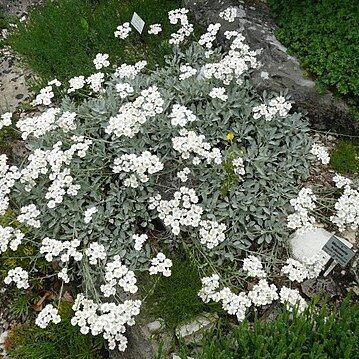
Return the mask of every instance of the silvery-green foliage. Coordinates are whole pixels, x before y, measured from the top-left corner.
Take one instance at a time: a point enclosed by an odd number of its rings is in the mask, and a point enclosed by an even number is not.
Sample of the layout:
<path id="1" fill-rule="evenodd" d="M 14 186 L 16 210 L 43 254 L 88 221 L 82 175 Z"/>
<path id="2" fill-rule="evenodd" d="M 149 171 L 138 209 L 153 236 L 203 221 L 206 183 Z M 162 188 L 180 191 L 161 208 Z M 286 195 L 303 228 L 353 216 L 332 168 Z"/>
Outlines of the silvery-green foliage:
<path id="1" fill-rule="evenodd" d="M 200 73 L 204 64 L 220 59 L 223 55 L 217 49 L 209 60 L 199 45 L 193 44 L 185 52 L 175 49 L 173 56 L 167 59 L 167 66 L 150 73 L 143 73 L 128 81 L 135 90 L 134 95 L 122 100 L 116 92 L 115 85 L 120 81 L 114 77 L 108 79 L 104 92 L 96 97 L 89 97 L 79 103 L 65 97 L 61 104 L 62 111 L 73 111 L 77 113 L 77 129 L 68 134 L 60 130 L 52 131 L 38 139 L 30 139 L 29 148 L 51 149 L 56 142 L 61 141 L 63 149 L 70 148 L 72 134 L 94 140 L 85 158 L 74 158 L 70 163 L 71 174 L 82 188 L 76 197 L 65 196 L 63 202 L 53 209 L 47 208 L 44 191 L 50 184 L 48 176 L 41 176 L 31 193 L 25 192 L 22 185 L 17 186 L 14 196 L 18 206 L 35 203 L 41 212 L 41 228 L 33 230 L 33 238 L 40 243 L 44 236 L 61 240 L 80 239 L 85 249 L 90 242 L 97 241 L 106 247 L 108 259 L 119 254 L 131 269 L 143 270 L 148 268 L 148 259 L 151 255 L 151 246 L 164 247 L 164 243 L 150 238 L 142 252 L 134 250 L 132 234 L 148 232 L 154 228 L 153 221 L 157 216 L 157 212 L 148 209 L 149 198 L 158 193 L 165 199 L 171 199 L 174 192 L 183 185 L 175 175 L 186 166 L 191 169 L 190 179 L 185 185 L 195 189 L 207 219 L 225 223 L 227 228 L 225 241 L 212 250 L 202 248 L 219 259 L 236 257 L 244 247 L 257 243 L 278 241 L 287 239 L 286 217 L 289 199 L 296 195 L 296 188 L 307 174 L 308 165 L 307 160 L 311 144 L 307 135 L 308 129 L 307 121 L 299 114 L 295 113 L 269 121 L 253 118 L 252 108 L 264 101 L 256 93 L 247 78 L 240 86 L 233 81 L 227 88 L 228 102 L 207 96 L 212 88 L 223 86 L 218 79 L 205 79 Z M 187 128 L 205 136 L 210 145 L 219 148 L 226 159 L 231 145 L 225 136 L 230 132 L 234 133 L 234 151 L 244 159 L 245 174 L 242 180 L 232 183 L 228 190 L 222 190 L 227 174 L 222 165 L 210 164 L 193 165 L 190 161 L 182 159 L 172 146 L 172 138 L 178 135 L 179 129 L 172 126 L 168 117 L 172 107 L 176 102 L 192 110 L 198 120 L 188 124 Z M 133 138 L 123 136 L 119 138 L 105 132 L 110 117 L 116 115 L 120 106 L 130 100 L 134 100 L 140 91 L 153 85 L 157 86 L 164 101 L 164 113 L 148 120 Z M 125 153 L 139 154 L 146 150 L 157 155 L 165 165 L 163 170 L 150 176 L 149 181 L 137 188 L 125 187 L 123 183 L 124 175 L 112 173 L 114 159 Z M 179 236 L 172 236 L 166 243 L 179 243 L 185 239 L 190 246 L 199 239 L 197 229 L 190 228 Z M 178 77 L 180 73 L 179 66 L 186 63 L 198 70 L 199 75 L 180 81 Z M 96 205 L 98 211 L 87 225 L 83 219 L 84 210 Z M 103 273 L 103 266 L 90 269 L 98 274 Z M 79 267 L 82 272 L 86 262 L 85 256 Z"/>

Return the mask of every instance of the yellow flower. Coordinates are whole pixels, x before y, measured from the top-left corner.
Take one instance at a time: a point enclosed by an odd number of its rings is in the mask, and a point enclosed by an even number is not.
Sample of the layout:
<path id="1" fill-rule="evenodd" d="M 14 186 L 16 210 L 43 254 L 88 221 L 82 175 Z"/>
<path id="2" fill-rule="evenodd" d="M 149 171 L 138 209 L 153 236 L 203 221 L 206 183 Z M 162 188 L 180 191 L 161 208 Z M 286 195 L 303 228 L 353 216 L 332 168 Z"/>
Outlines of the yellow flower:
<path id="1" fill-rule="evenodd" d="M 227 139 L 231 141 L 232 140 L 234 139 L 234 134 L 232 133 L 228 133 L 226 137 L 227 137 Z"/>

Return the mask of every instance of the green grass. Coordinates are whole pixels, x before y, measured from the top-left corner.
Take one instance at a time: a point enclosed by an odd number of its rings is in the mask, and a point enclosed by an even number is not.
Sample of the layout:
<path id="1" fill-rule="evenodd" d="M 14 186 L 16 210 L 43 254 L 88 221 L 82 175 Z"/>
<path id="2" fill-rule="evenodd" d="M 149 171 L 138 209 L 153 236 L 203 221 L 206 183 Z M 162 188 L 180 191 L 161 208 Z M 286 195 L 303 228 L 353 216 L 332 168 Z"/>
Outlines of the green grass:
<path id="1" fill-rule="evenodd" d="M 211 311 L 212 306 L 206 304 L 199 298 L 198 293 L 201 288 L 200 276 L 198 270 L 189 259 L 183 255 L 176 258 L 173 263 L 171 278 L 161 276 L 155 287 L 154 291 L 148 299 L 148 310 L 149 314 L 157 318 L 162 318 L 169 329 L 173 330 L 179 325 L 193 319 L 201 313 Z M 214 308 L 218 309 L 216 304 Z"/>
<path id="2" fill-rule="evenodd" d="M 303 67 L 317 79 L 319 86 L 333 90 L 354 106 L 353 111 L 358 113 L 359 95 L 359 2 L 355 0 L 323 0 L 319 1 L 309 0 L 269 0 L 271 11 L 280 28 L 276 35 L 280 41 L 286 45 L 293 54 L 297 55 Z"/>
<path id="3" fill-rule="evenodd" d="M 169 23 L 167 15 L 168 11 L 181 6 L 181 0 L 103 0 L 99 1 L 89 0 L 55 0 L 46 2 L 43 6 L 36 7 L 30 12 L 28 22 L 24 24 L 20 24 L 17 32 L 9 38 L 9 42 L 13 49 L 18 52 L 24 63 L 31 68 L 45 81 L 56 78 L 63 81 L 75 76 L 82 75 L 86 76 L 97 71 L 92 62 L 97 53 L 109 53 L 111 64 L 132 63 L 139 60 L 146 60 L 152 68 L 156 63 L 162 64 L 165 53 L 169 53 L 170 49 L 168 42 L 169 35 L 175 28 Z M 113 37 L 117 26 L 130 21 L 134 10 L 147 22 L 141 36 L 133 29 L 129 37 L 124 40 Z M 162 23 L 163 32 L 156 36 L 147 34 L 148 26 L 155 23 Z"/>
<path id="4" fill-rule="evenodd" d="M 359 142 L 352 140 L 341 140 L 337 143 L 336 147 L 331 156 L 330 164 L 333 169 L 338 172 L 343 173 L 357 173 L 359 168 Z"/>
<path id="5" fill-rule="evenodd" d="M 194 358 L 199 359 L 287 359 L 302 359 L 306 358 L 319 359 L 359 359 L 359 304 L 350 307 L 349 300 L 345 300 L 339 309 L 332 313 L 325 307 L 316 312 L 312 307 L 302 315 L 293 315 L 285 310 L 281 311 L 276 319 L 271 321 L 265 321 L 255 317 L 253 324 L 246 321 L 241 324 L 234 330 L 225 325 L 220 325 L 209 335 L 204 338 L 202 348 L 196 351 Z M 182 349 L 181 358 L 186 358 L 187 350 L 183 345 Z"/>
<path id="6" fill-rule="evenodd" d="M 104 357 L 101 353 L 105 341 L 99 337 L 93 337 L 89 334 L 84 336 L 79 332 L 79 328 L 72 326 L 70 322 L 73 313 L 70 304 L 63 303 L 60 313 L 62 317 L 61 323 L 56 325 L 51 324 L 45 329 L 25 324 L 12 330 L 7 345 L 11 347 L 8 351 L 12 358 L 17 359 L 99 359 Z"/>

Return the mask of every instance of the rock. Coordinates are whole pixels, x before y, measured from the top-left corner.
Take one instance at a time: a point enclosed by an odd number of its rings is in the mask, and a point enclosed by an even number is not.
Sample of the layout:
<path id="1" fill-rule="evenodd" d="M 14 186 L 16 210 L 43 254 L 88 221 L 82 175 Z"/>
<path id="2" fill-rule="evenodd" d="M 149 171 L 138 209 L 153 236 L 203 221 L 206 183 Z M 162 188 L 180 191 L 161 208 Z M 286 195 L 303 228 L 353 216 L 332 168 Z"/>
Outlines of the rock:
<path id="1" fill-rule="evenodd" d="M 149 323 L 148 322 L 147 327 L 148 329 L 151 334 L 155 334 L 159 332 L 164 328 L 163 321 L 157 320 L 154 321 Z"/>
<path id="2" fill-rule="evenodd" d="M 311 299 L 318 295 L 323 300 L 327 295 L 331 298 L 338 296 L 342 294 L 342 292 L 339 287 L 334 281 L 331 277 L 317 277 L 319 278 L 305 280 L 301 285 L 301 288 L 304 294 L 311 298 Z"/>
<path id="3" fill-rule="evenodd" d="M 180 327 L 176 329 L 176 334 L 177 338 L 183 338 L 186 344 L 199 342 L 202 339 L 204 332 L 212 328 L 215 324 L 218 318 L 217 316 L 209 313 L 204 313 L 197 317 L 189 323 L 185 324 Z"/>
<path id="4" fill-rule="evenodd" d="M 314 231 L 308 232 L 301 235 L 296 232 L 290 239 L 289 243 L 292 256 L 296 259 L 300 260 L 304 257 L 312 257 L 319 253 L 322 248 L 332 235 L 333 234 L 322 228 L 319 228 Z"/>
<path id="5" fill-rule="evenodd" d="M 224 43 L 223 31 L 238 30 L 246 37 L 248 44 L 252 50 L 259 50 L 258 60 L 262 63 L 262 67 L 254 71 L 251 77 L 252 82 L 259 92 L 264 90 L 278 92 L 288 89 L 297 109 L 308 113 L 313 128 L 320 130 L 328 130 L 353 135 L 359 134 L 359 122 L 354 119 L 349 107 L 344 101 L 336 99 L 331 93 L 319 94 L 313 80 L 305 76 L 296 58 L 287 54 L 287 50 L 275 37 L 276 26 L 269 15 L 269 8 L 265 3 L 257 1 L 255 9 L 244 5 L 240 14 L 246 17 L 237 17 L 234 22 L 230 23 L 220 18 L 218 13 L 230 6 L 237 6 L 239 1 L 229 0 L 218 1 L 208 0 L 185 0 L 184 5 L 190 9 L 199 23 L 205 26 L 209 24 L 218 22 L 222 24 L 221 32 L 222 37 L 220 42 Z"/>

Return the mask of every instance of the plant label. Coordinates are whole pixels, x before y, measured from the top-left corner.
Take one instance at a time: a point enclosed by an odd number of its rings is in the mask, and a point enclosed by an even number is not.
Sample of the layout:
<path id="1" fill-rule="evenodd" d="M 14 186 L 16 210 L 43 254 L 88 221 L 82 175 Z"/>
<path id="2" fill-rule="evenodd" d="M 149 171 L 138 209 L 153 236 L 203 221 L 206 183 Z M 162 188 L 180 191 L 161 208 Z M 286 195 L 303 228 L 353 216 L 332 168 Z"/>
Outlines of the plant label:
<path id="1" fill-rule="evenodd" d="M 352 258 L 354 257 L 356 253 L 339 239 L 336 236 L 332 235 L 322 249 L 328 254 L 338 263 L 343 267 L 345 267 Z"/>
<path id="2" fill-rule="evenodd" d="M 141 34 L 143 30 L 145 23 L 143 19 L 135 12 L 134 11 L 131 21 L 131 25 Z"/>

